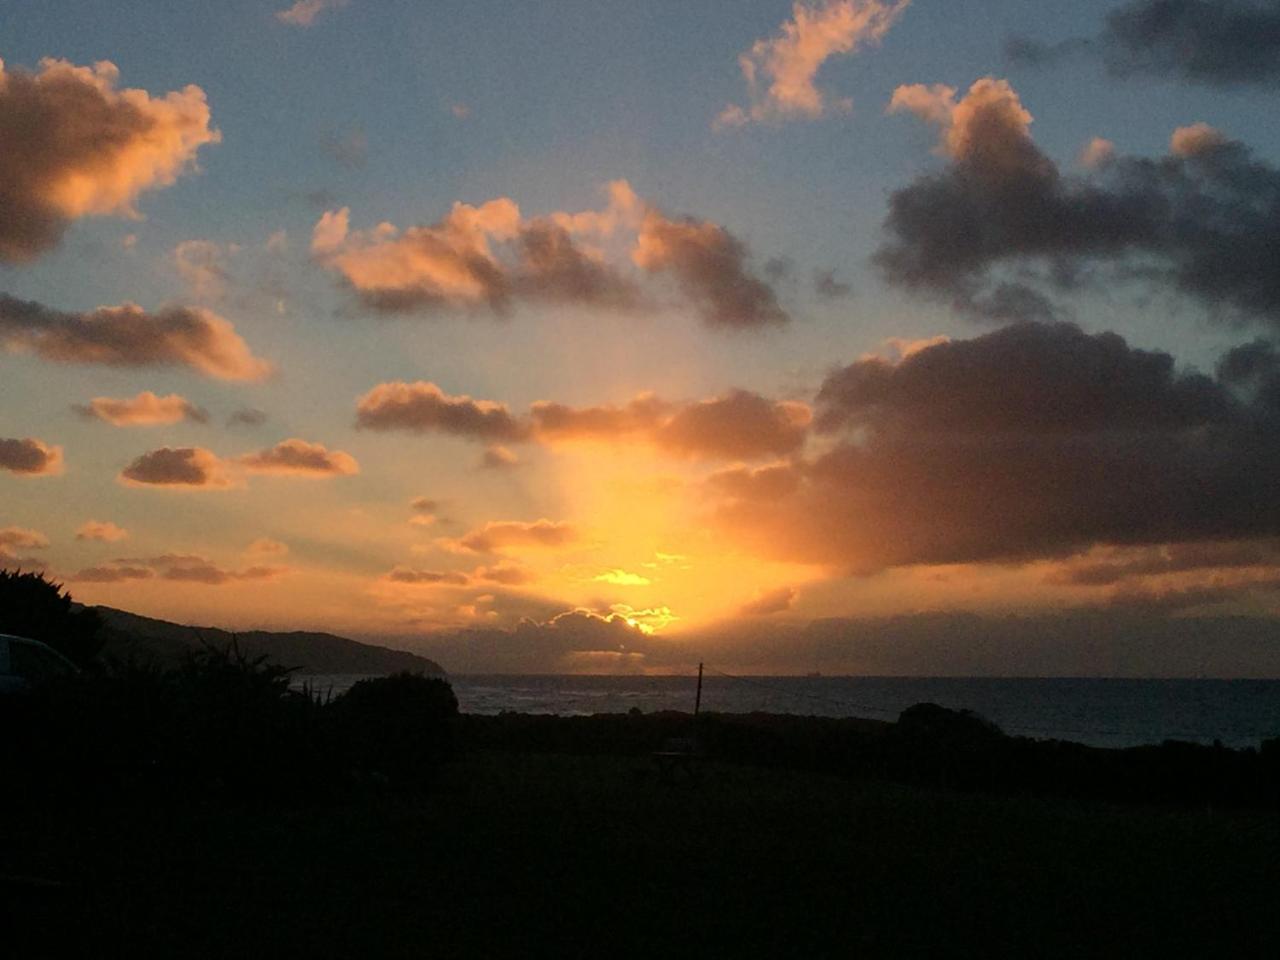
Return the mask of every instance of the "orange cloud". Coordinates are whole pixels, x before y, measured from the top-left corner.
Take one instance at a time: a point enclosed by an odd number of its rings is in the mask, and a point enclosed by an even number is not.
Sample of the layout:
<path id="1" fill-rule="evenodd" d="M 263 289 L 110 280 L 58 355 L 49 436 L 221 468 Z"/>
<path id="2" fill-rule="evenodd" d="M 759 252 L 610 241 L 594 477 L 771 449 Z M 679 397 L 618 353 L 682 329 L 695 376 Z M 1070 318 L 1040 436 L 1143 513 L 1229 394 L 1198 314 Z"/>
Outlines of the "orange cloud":
<path id="1" fill-rule="evenodd" d="M 330 451 L 322 445 L 308 442 L 297 438 L 289 438 L 267 449 L 239 457 L 236 461 L 253 473 L 289 476 L 316 477 L 353 475 L 359 473 L 359 465 L 352 456 L 342 451 Z"/>
<path id="2" fill-rule="evenodd" d="M 84 68 L 59 59 L 45 58 L 36 72 L 0 67 L 0 141 L 6 145 L 0 156 L 0 207 L 7 211 L 0 221 L 0 260 L 27 262 L 56 245 L 69 222 L 88 215 L 136 216 L 135 204 L 142 192 L 167 187 L 193 165 L 199 147 L 220 141 L 220 132 L 209 127 L 210 113 L 203 90 L 193 85 L 157 98 L 140 89 L 117 89 L 118 68 L 105 60 Z"/>
<path id="3" fill-rule="evenodd" d="M 58 446 L 49 446 L 39 440 L 31 438 L 18 439 L 0 438 L 0 468 L 24 476 L 40 476 L 60 474 L 63 468 L 62 448 Z"/>
<path id="4" fill-rule="evenodd" d="M 397 567 L 385 576 L 386 580 L 395 583 L 414 585 L 438 585 L 465 586 L 471 581 L 466 574 L 458 572 L 446 572 L 421 570 L 401 567 Z"/>
<path id="5" fill-rule="evenodd" d="M 524 218 L 514 200 L 503 197 L 475 206 L 456 202 L 449 214 L 435 224 L 402 230 L 388 223 L 353 233 L 348 208 L 326 212 L 314 226 L 311 250 L 316 260 L 337 274 L 371 308 L 388 311 L 480 309 L 503 315 L 515 302 L 557 302 L 616 309 L 637 309 L 651 302 L 641 291 L 636 274 L 669 273 L 705 323 L 722 327 L 753 327 L 787 320 L 771 287 L 749 269 L 746 247 L 723 226 L 691 218 L 672 219 L 639 199 L 625 180 L 608 184 L 608 202 L 603 209 Z M 628 257 L 623 247 L 634 236 Z"/>
<path id="6" fill-rule="evenodd" d="M 178 244 L 173 251 L 173 262 L 178 274 L 184 279 L 194 297 L 215 300 L 221 298 L 230 279 L 228 260 L 242 250 L 239 244 L 222 244 L 205 240 L 190 240 Z"/>
<path id="7" fill-rule="evenodd" d="M 716 118 L 715 128 L 739 126 L 752 121 L 777 122 L 792 119 L 815 119 L 831 112 L 848 112 L 853 104 L 847 99 L 832 101 L 815 85 L 816 74 L 825 62 L 833 56 L 849 54 L 860 48 L 880 41 L 909 5 L 910 0 L 829 0 L 813 4 L 797 2 L 793 5 L 793 19 L 783 23 L 778 36 L 757 41 L 738 61 L 747 84 L 750 101 L 749 107 L 730 105 Z"/>
<path id="8" fill-rule="evenodd" d="M 212 378 L 228 380 L 260 380 L 273 370 L 270 364 L 254 356 L 230 322 L 210 311 L 194 307 L 172 306 L 151 314 L 134 303 L 100 307 L 85 313 L 66 313 L 0 293 L 0 344 L 9 352 L 30 351 L 46 361 L 128 367 L 183 366 Z"/>
<path id="9" fill-rule="evenodd" d="M 778 303 L 773 289 L 748 269 L 746 247 L 722 226 L 689 218 L 671 219 L 651 208 L 644 218 L 632 257 L 637 266 L 651 272 L 669 272 L 705 324 L 719 328 L 748 328 L 785 323 L 790 318 Z"/>
<path id="10" fill-rule="evenodd" d="M 941 127 L 941 138 L 938 150 L 954 160 L 970 162 L 990 175 L 1002 176 L 1029 170 L 1041 170 L 1047 163 L 1031 139 L 1030 128 L 1033 118 L 1023 105 L 1017 93 L 1007 81 L 987 76 L 975 81 L 966 95 L 957 101 L 955 88 L 939 84 L 928 86 L 920 84 L 901 86 L 895 90 L 888 108 L 889 113 L 906 111 Z"/>
<path id="11" fill-rule="evenodd" d="M 472 552 L 491 553 L 514 547 L 560 547 L 574 543 L 580 538 L 577 528 L 569 523 L 541 519 L 534 522 L 508 521 L 492 521 L 462 537 L 457 543 L 461 548 Z"/>
<path id="12" fill-rule="evenodd" d="M 298 0 L 291 6 L 276 12 L 275 17 L 279 22 L 292 26 L 305 28 L 311 26 L 319 15 L 326 10 L 334 10 L 347 6 L 350 0 Z"/>
<path id="13" fill-rule="evenodd" d="M 483 469 L 498 470 L 504 470 L 513 468 L 519 465 L 520 461 L 517 454 L 505 447 L 498 445 L 492 445 L 486 448 L 481 458 L 479 466 Z"/>
<path id="14" fill-rule="evenodd" d="M 170 424 L 186 420 L 202 423 L 208 422 L 208 414 L 180 395 L 172 394 L 161 397 L 147 390 L 132 398 L 122 399 L 102 397 L 92 399 L 87 405 L 76 405 L 72 408 L 86 418 L 97 419 L 120 427 Z"/>
<path id="15" fill-rule="evenodd" d="M 69 578 L 74 581 L 92 583 L 111 583 L 128 581 L 157 579 L 212 586 L 219 586 L 236 582 L 274 580 L 289 572 L 287 567 L 255 566 L 234 570 L 223 569 L 204 557 L 193 555 L 167 554 L 148 558 L 118 558 L 105 565 L 83 569 Z"/>
<path id="16" fill-rule="evenodd" d="M 0 528 L 0 557 L 11 557 L 10 548 L 29 549 L 41 549 L 49 546 L 49 540 L 45 535 L 35 530 L 13 526 Z"/>
<path id="17" fill-rule="evenodd" d="M 536 438 L 549 443 L 583 440 L 620 442 L 640 438 L 667 452 L 683 456 L 734 459 L 749 459 L 793 453 L 803 445 L 812 415 L 806 404 L 790 401 L 775 402 L 748 391 L 734 390 L 718 398 L 679 405 L 661 400 L 651 394 L 643 394 L 622 407 L 574 408 L 546 401 L 533 404 L 531 416 Z"/>
<path id="18" fill-rule="evenodd" d="M 504 404 L 483 400 L 474 400 L 468 396 L 452 396 L 445 393 L 434 383 L 419 381 L 414 383 L 396 382 L 380 384 L 357 400 L 357 426 L 380 431 L 398 429 L 419 432 L 436 432 L 489 441 L 509 441 L 525 439 L 528 428 L 515 419 Z"/>
<path id="19" fill-rule="evenodd" d="M 89 520 L 78 529 L 76 535 L 76 540 L 87 541 L 115 542 L 128 538 L 128 531 L 111 522 Z"/>
<path id="20" fill-rule="evenodd" d="M 119 480 L 129 486 L 156 486 L 177 489 L 225 489 L 231 485 L 224 463 L 210 451 L 202 448 L 174 448 L 164 447 L 143 454 L 130 463 L 119 475 Z"/>
<path id="21" fill-rule="evenodd" d="M 263 537 L 254 540 L 246 549 L 245 553 L 252 556 L 285 556 L 290 552 L 287 544 L 268 538 Z"/>
<path id="22" fill-rule="evenodd" d="M 1215 151 L 1230 142 L 1228 137 L 1219 130 L 1204 122 L 1198 122 L 1193 124 L 1175 129 L 1170 140 L 1170 152 L 1176 156 L 1191 157 Z"/>

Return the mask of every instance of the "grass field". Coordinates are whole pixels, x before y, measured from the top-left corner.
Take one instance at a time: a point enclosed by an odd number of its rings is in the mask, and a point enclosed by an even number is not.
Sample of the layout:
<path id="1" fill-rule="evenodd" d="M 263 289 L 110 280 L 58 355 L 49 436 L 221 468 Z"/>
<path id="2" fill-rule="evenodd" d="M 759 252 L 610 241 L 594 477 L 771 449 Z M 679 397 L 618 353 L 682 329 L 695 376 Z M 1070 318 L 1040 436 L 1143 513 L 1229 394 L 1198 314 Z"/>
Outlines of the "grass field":
<path id="1" fill-rule="evenodd" d="M 85 956 L 468 956 L 642 956 L 1271 957 L 1280 955 L 1280 828 L 1274 816 L 1121 808 L 1046 800 L 1003 799 L 833 778 L 783 770 L 710 764 L 698 783 L 661 783 L 648 759 L 476 753 L 450 764 L 425 798 L 382 796 L 288 809 L 212 797 L 181 804 L 96 804 L 92 797 L 57 815 L 11 811 L 0 829 L 0 872 L 6 873 L 6 912 L 30 942 L 22 957 L 80 948 Z M 40 887 L 22 878 L 58 880 L 61 887 Z"/>

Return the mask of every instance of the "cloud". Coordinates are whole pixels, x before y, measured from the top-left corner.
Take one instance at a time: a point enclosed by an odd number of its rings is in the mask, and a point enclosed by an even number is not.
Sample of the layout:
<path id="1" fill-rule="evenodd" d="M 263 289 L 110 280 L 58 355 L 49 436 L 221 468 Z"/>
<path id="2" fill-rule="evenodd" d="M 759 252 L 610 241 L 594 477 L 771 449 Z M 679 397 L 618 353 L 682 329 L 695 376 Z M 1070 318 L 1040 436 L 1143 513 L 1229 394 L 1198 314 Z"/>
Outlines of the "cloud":
<path id="1" fill-rule="evenodd" d="M 925 175 L 891 195 L 886 227 L 889 237 L 875 257 L 887 279 L 896 285 L 947 300 L 959 311 L 997 321 L 1055 318 L 1058 312 L 1044 291 L 1067 290 L 1092 275 L 1192 298 L 1205 306 L 1212 319 L 1280 324 L 1280 170 L 1254 158 L 1247 147 L 1202 124 L 1183 128 L 1173 134 L 1171 154 L 1157 159 L 1116 156 L 1082 176 L 1064 176 L 1029 136 L 1031 116 L 1007 82 L 987 77 L 976 82 L 961 100 L 948 87 L 900 87 L 888 109 L 912 111 L 941 127 L 940 151 L 951 160 L 943 171 Z"/>
<path id="2" fill-rule="evenodd" d="M 604 583 L 614 586 L 647 586 L 653 582 L 647 577 L 629 572 L 620 568 L 611 568 L 591 578 L 592 582 Z"/>
<path id="3" fill-rule="evenodd" d="M 49 540 L 45 535 L 35 530 L 13 526 L 0 528 L 0 556 L 8 558 L 12 556 L 9 548 L 28 549 L 41 549 L 49 546 Z"/>
<path id="4" fill-rule="evenodd" d="M 178 243 L 173 252 L 173 263 L 178 273 L 187 285 L 193 296 L 207 300 L 216 300 L 221 298 L 230 279 L 229 260 L 241 251 L 240 245 L 235 243 L 225 244 L 204 240 L 191 240 Z"/>
<path id="5" fill-rule="evenodd" d="M 502 316 L 518 303 L 556 303 L 626 311 L 652 306 L 639 281 L 651 274 L 667 274 L 704 322 L 714 327 L 737 328 L 776 324 L 787 319 L 771 287 L 750 270 L 746 246 L 723 226 L 693 218 L 672 219 L 639 198 L 625 180 L 607 186 L 608 202 L 602 209 L 525 218 L 514 201 L 504 196 L 476 206 L 456 202 L 449 214 L 434 224 L 401 230 L 388 222 L 364 231 L 351 231 L 348 208 L 326 212 L 313 228 L 312 257 L 339 276 L 366 307 L 385 312 L 479 311 Z"/>
<path id="6" fill-rule="evenodd" d="M 788 454 L 796 451 L 804 444 L 811 416 L 808 405 L 792 401 L 774 402 L 749 391 L 735 390 L 722 397 L 684 406 L 655 433 L 655 442 L 662 448 L 693 456 L 712 456 L 735 459 L 747 459 Z"/>
<path id="7" fill-rule="evenodd" d="M 789 587 L 782 587 L 777 589 L 761 592 L 756 598 L 740 607 L 740 614 L 744 616 L 762 617 L 791 609 L 797 594 L 796 589 Z"/>
<path id="8" fill-rule="evenodd" d="M 428 571 L 401 567 L 397 567 L 384 577 L 389 581 L 395 583 L 414 585 L 437 585 L 466 586 L 471 580 L 465 573 L 454 572 Z"/>
<path id="9" fill-rule="evenodd" d="M 31 352 L 46 361 L 128 367 L 182 366 L 212 378 L 228 380 L 262 380 L 273 370 L 270 364 L 254 355 L 230 322 L 210 311 L 198 307 L 170 306 L 151 314 L 133 303 L 100 307 L 84 313 L 67 313 L 0 293 L 0 345 L 8 352 Z"/>
<path id="10" fill-rule="evenodd" d="M 348 170 L 356 170 L 362 168 L 367 162 L 369 148 L 367 136 L 362 129 L 356 128 L 342 134 L 330 131 L 321 138 L 321 149 L 342 167 Z"/>
<path id="11" fill-rule="evenodd" d="M 45 58 L 36 72 L 0 67 L 0 141 L 6 145 L 0 155 L 0 241 L 0 261 L 28 262 L 57 245 L 69 222 L 90 215 L 136 216 L 135 204 L 142 192 L 167 187 L 192 166 L 200 146 L 220 141 L 220 134 L 209 126 L 210 115 L 204 92 L 195 85 L 154 98 L 141 89 L 117 89 L 118 68 L 106 60 L 84 68 L 59 59 Z"/>
<path id="12" fill-rule="evenodd" d="M 821 299 L 830 301 L 844 299 L 852 296 L 853 292 L 852 286 L 836 278 L 834 271 L 829 270 L 815 270 L 813 276 L 814 291 Z"/>
<path id="13" fill-rule="evenodd" d="M 790 318 L 779 304 L 772 287 L 752 273 L 747 265 L 747 251 L 743 243 L 718 224 L 691 218 L 671 219 L 651 209 L 644 218 L 632 257 L 637 265 L 650 272 L 670 273 L 704 323 L 714 329 L 746 329 L 786 323 Z"/>
<path id="14" fill-rule="evenodd" d="M 61 446 L 50 446 L 37 439 L 0 438 L 0 469 L 7 470 L 22 476 L 43 476 L 61 474 L 63 467 L 63 455 Z"/>
<path id="15" fill-rule="evenodd" d="M 1263 568 L 1273 571 L 1280 566 L 1280 541 L 1273 539 L 1231 540 L 1164 544 L 1152 546 L 1096 548 L 1059 566 L 1048 578 L 1051 583 L 1085 586 L 1111 586 L 1131 579 L 1208 570 Z"/>
<path id="16" fill-rule="evenodd" d="M 975 338 L 936 344 L 893 363 L 872 356 L 830 374 L 818 395 L 816 424 L 835 444 L 811 462 L 795 464 L 774 498 L 753 496 L 748 476 L 728 473 L 721 481 L 719 519 L 723 529 L 768 556 L 868 572 L 899 565 L 977 562 L 1014 562 L 1072 554 L 1096 545 L 1145 545 L 1266 537 L 1280 535 L 1280 505 L 1272 493 L 1280 456 L 1280 358 L 1251 344 L 1228 353 L 1216 377 L 1177 370 L 1168 354 L 1135 349 L 1114 333 L 1088 334 L 1069 324 L 1021 324 Z"/>
<path id="17" fill-rule="evenodd" d="M 481 566 L 474 571 L 473 576 L 476 580 L 508 586 L 520 586 L 528 584 L 536 580 L 536 576 L 530 571 L 522 567 L 508 564 L 497 564 L 492 566 Z"/>
<path id="18" fill-rule="evenodd" d="M 285 24 L 304 28 L 310 27 L 321 13 L 327 10 L 334 10 L 347 6 L 350 0 L 298 0 L 291 6 L 276 12 L 275 17 L 278 21 Z"/>
<path id="19" fill-rule="evenodd" d="M 506 470 L 518 466 L 520 462 L 518 455 L 507 448 L 499 445 L 491 445 L 485 449 L 479 464 L 480 468 L 494 470 Z"/>
<path id="20" fill-rule="evenodd" d="M 799 449 L 805 441 L 811 414 L 807 405 L 794 401 L 773 401 L 749 391 L 734 390 L 718 398 L 676 405 L 645 393 L 624 406 L 577 408 L 550 402 L 534 403 L 530 416 L 536 438 L 547 443 L 582 441 L 630 442 L 639 438 L 666 452 L 680 456 L 731 459 L 752 459 L 789 454 Z"/>
<path id="21" fill-rule="evenodd" d="M 439 521 L 438 513 L 440 506 L 440 502 L 426 497 L 416 497 L 411 500 L 409 505 L 413 513 L 409 521 L 412 525 L 425 527 L 434 525 Z"/>
<path id="22" fill-rule="evenodd" d="M 527 417 L 516 416 L 504 403 L 449 395 L 431 382 L 381 384 L 357 400 L 357 425 L 368 429 L 440 433 L 489 443 L 482 466 L 507 467 L 515 465 L 516 457 L 497 441 L 553 444 L 585 441 L 619 443 L 642 441 L 675 456 L 729 459 L 752 459 L 794 453 L 804 444 L 812 414 L 806 404 L 795 401 L 773 401 L 749 391 L 735 390 L 708 400 L 676 404 L 646 393 L 621 406 L 574 407 L 550 401 L 534 402 Z"/>
<path id="23" fill-rule="evenodd" d="M 318 477 L 355 475 L 359 473 L 358 463 L 351 455 L 342 451 L 330 451 L 321 444 L 312 443 L 296 438 L 291 438 L 280 442 L 273 447 L 238 457 L 237 462 L 253 473 L 284 476 Z"/>
<path id="24" fill-rule="evenodd" d="M 103 565 L 84 569 L 69 578 L 74 581 L 92 583 L 111 583 L 154 579 L 212 586 L 219 586 L 237 582 L 274 580 L 289 572 L 288 568 L 276 566 L 253 566 L 234 570 L 224 569 L 207 559 L 196 555 L 166 554 L 148 558 L 120 558 Z"/>
<path id="25" fill-rule="evenodd" d="M 111 522 L 88 520 L 76 531 L 76 540 L 83 541 L 116 542 L 128 538 L 128 531 Z"/>
<path id="26" fill-rule="evenodd" d="M 436 224 L 399 230 L 386 222 L 369 231 L 350 232 L 348 209 L 325 213 L 313 232 L 312 252 L 321 263 L 338 272 L 367 306 L 384 311 L 482 309 L 502 315 L 514 299 L 578 304 L 600 307 L 631 308 L 639 301 L 634 284 L 608 265 L 593 250 L 582 247 L 559 217 L 524 219 L 514 201 L 500 197 L 476 207 L 456 202 L 450 213 Z"/>
<path id="27" fill-rule="evenodd" d="M 253 540 L 246 549 L 245 553 L 249 555 L 264 556 L 286 556 L 289 552 L 289 545 L 273 539 L 264 537 Z"/>
<path id="28" fill-rule="evenodd" d="M 265 412 L 255 408 L 245 407 L 232 412 L 227 419 L 227 427 L 254 427 L 264 425 L 269 418 Z"/>
<path id="29" fill-rule="evenodd" d="M 736 466 L 709 475 L 706 482 L 710 490 L 723 497 L 736 500 L 776 500 L 789 495 L 799 488 L 801 472 L 797 465 L 789 463 L 778 463 L 756 468 Z"/>
<path id="30" fill-rule="evenodd" d="M 457 546 L 468 551 L 480 553 L 492 553 L 515 547 L 554 548 L 567 546 L 579 541 L 579 533 L 576 527 L 569 523 L 540 519 L 534 522 L 508 521 L 492 521 L 466 534 L 457 542 Z"/>
<path id="31" fill-rule="evenodd" d="M 420 381 L 412 383 L 398 381 L 378 385 L 357 400 L 357 425 L 362 428 L 381 431 L 392 430 L 406 430 L 419 433 L 436 432 L 489 442 L 523 440 L 527 435 L 527 427 L 515 418 L 504 404 L 462 396 L 450 396 L 433 383 Z"/>
<path id="32" fill-rule="evenodd" d="M 834 112 L 847 113 L 852 107 L 850 99 L 831 100 L 814 84 L 819 70 L 827 60 L 879 42 L 905 10 L 911 0 L 822 0 L 814 3 L 796 2 L 793 6 L 793 19 L 783 23 L 777 36 L 757 41 L 738 61 L 748 88 L 749 106 L 730 105 L 715 119 L 714 128 L 738 127 L 750 122 L 776 122 L 795 119 L 816 119 Z"/>
<path id="33" fill-rule="evenodd" d="M 82 416 L 91 419 L 97 419 L 117 427 L 172 424 L 185 420 L 200 423 L 208 422 L 208 414 L 185 398 L 175 393 L 160 397 L 149 391 L 143 391 L 134 397 L 121 399 L 102 397 L 94 398 L 86 405 L 74 405 L 73 409 Z"/>
<path id="34" fill-rule="evenodd" d="M 146 453 L 133 460 L 119 475 L 119 480 L 129 486 L 155 486 L 179 489 L 227 489 L 231 484 L 224 462 L 210 451 L 202 448 L 175 448 L 163 447 Z"/>
<path id="35" fill-rule="evenodd" d="M 1280 5 L 1273 0 L 1131 0 L 1108 14 L 1103 30 L 1093 38 L 1072 38 L 1052 45 L 1019 36 L 1006 41 L 1006 53 L 1013 62 L 1034 67 L 1078 55 L 1100 55 L 1111 76 L 1148 75 L 1217 87 L 1270 86 L 1280 80 Z"/>

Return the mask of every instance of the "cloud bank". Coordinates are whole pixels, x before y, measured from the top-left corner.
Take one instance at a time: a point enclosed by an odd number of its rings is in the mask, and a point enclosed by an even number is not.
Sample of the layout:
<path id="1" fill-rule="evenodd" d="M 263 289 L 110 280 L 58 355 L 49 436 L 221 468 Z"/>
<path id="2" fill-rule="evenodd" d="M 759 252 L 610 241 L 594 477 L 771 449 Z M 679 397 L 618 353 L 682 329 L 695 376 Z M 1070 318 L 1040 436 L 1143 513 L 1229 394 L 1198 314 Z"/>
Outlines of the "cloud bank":
<path id="1" fill-rule="evenodd" d="M 829 375 L 818 396 L 816 425 L 834 444 L 814 460 L 769 468 L 768 495 L 752 496 L 766 478 L 735 470 L 708 486 L 719 499 L 720 526 L 770 556 L 867 573 L 897 565 L 1013 561 L 1069 555 L 1100 544 L 1137 545 L 1265 538 L 1280 534 L 1280 506 L 1272 492 L 1280 455 L 1280 356 L 1266 344 L 1250 344 L 1227 353 L 1215 377 L 1177 370 L 1169 355 L 1133 348 L 1116 334 L 1088 334 L 1073 325 L 1025 323 L 969 340 L 936 343 L 895 362 L 865 358 Z"/>
<path id="2" fill-rule="evenodd" d="M 1280 325 L 1280 170 L 1254 158 L 1248 147 L 1201 123 L 1175 130 L 1168 155 L 1157 160 L 1113 155 L 1083 176 L 1065 176 L 1030 138 L 1031 116 L 1006 80 L 980 78 L 959 100 L 953 87 L 913 85 L 896 89 L 889 111 L 908 111 L 940 127 L 939 151 L 950 161 L 942 172 L 927 174 L 891 195 L 885 227 L 889 238 L 877 253 L 877 262 L 890 283 L 950 301 L 956 309 L 979 318 L 1001 322 L 1056 317 L 1052 293 L 1086 283 L 1091 276 L 1132 283 L 1159 293 L 1189 298 L 1203 305 L 1211 318 Z"/>
<path id="3" fill-rule="evenodd" d="M 1015 64 L 1037 66 L 1079 55 L 1099 55 L 1112 77 L 1146 75 L 1217 87 L 1270 86 L 1280 82 L 1280 4 L 1274 0 L 1131 0 L 1108 14 L 1103 30 L 1093 38 L 1072 38 L 1052 45 L 1023 37 L 1009 38 L 1005 52 Z"/>

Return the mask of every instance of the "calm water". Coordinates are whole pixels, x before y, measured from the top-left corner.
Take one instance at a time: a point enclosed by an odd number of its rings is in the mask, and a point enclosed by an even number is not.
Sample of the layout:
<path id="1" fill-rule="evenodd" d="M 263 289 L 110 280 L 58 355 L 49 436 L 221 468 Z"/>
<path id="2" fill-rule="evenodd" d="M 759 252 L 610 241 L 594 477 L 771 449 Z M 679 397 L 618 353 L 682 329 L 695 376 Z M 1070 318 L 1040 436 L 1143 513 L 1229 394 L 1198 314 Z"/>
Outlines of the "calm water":
<path id="1" fill-rule="evenodd" d="M 848 716 L 893 720 L 905 708 L 920 701 L 977 711 L 1009 733 L 1042 738 L 1068 739 L 1099 746 L 1127 746 L 1176 739 L 1208 743 L 1218 739 L 1230 747 L 1255 746 L 1264 738 L 1280 736 L 1280 680 L 991 679 L 987 678 L 730 677 L 710 675 L 704 680 L 702 708 L 709 711 L 736 713 L 756 711 L 826 716 Z M 644 712 L 694 709 L 695 679 L 682 677 L 481 676 L 450 677 L 463 713 L 488 714 L 510 711 L 572 715 L 625 712 L 635 707 Z M 307 677 L 314 689 L 339 694 L 360 678 L 352 676 Z"/>

